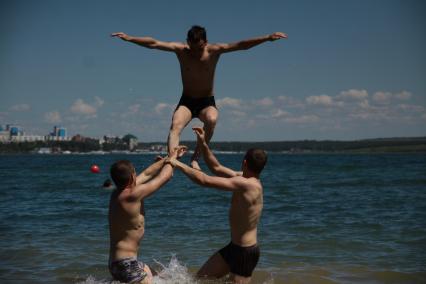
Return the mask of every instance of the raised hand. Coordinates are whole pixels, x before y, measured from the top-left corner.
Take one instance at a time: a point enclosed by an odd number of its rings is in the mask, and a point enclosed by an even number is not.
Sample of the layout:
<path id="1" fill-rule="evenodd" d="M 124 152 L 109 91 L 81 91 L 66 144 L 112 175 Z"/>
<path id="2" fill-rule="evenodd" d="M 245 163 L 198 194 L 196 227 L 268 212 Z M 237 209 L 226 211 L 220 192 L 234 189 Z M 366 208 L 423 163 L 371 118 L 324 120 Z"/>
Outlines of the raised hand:
<path id="1" fill-rule="evenodd" d="M 199 142 L 204 143 L 205 141 L 205 132 L 203 128 L 199 126 L 196 126 L 192 128 L 194 132 L 197 136 L 197 140 L 199 140 Z"/>
<path id="2" fill-rule="evenodd" d="M 276 32 L 270 35 L 269 36 L 270 41 L 276 41 L 274 40 L 284 39 L 282 38 L 286 39 L 288 38 L 287 34 L 280 32 Z"/>
<path id="3" fill-rule="evenodd" d="M 123 40 L 126 41 L 130 40 L 131 37 L 126 34 L 122 32 L 117 32 L 119 33 L 113 33 L 112 32 L 111 37 L 118 37 Z"/>

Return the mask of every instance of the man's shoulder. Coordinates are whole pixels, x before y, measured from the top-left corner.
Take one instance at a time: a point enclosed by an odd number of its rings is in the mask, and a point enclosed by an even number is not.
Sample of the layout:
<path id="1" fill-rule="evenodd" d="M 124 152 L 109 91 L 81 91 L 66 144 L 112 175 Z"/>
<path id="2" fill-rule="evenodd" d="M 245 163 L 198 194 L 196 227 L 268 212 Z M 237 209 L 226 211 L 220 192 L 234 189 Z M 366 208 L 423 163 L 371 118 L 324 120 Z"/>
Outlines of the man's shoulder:
<path id="1" fill-rule="evenodd" d="M 249 177 L 249 178 L 242 176 L 235 176 L 229 178 L 231 179 L 237 183 L 239 183 L 241 187 L 248 189 L 255 188 L 262 188 L 262 186 L 259 180 L 255 178 Z"/>
<path id="2" fill-rule="evenodd" d="M 170 44 L 172 44 L 174 46 L 175 52 L 179 52 L 180 50 L 180 52 L 188 49 L 188 45 L 186 43 L 180 42 L 170 42 Z"/>
<path id="3" fill-rule="evenodd" d="M 224 43 L 209 43 L 207 46 L 207 47 L 209 51 L 209 52 L 213 52 L 220 53 L 226 48 L 226 44 Z"/>

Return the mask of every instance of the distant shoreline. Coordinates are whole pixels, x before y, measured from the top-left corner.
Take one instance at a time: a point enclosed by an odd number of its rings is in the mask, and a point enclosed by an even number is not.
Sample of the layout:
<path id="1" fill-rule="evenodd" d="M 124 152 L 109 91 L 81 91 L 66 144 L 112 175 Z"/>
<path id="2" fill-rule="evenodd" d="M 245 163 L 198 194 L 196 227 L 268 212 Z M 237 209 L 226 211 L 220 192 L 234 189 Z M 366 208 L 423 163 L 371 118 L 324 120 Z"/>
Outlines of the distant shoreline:
<path id="1" fill-rule="evenodd" d="M 210 148 L 217 153 L 230 154 L 243 153 L 250 148 L 261 148 L 271 153 L 294 154 L 351 153 L 355 154 L 360 153 L 426 153 L 426 137 L 406 137 L 402 138 L 382 138 L 346 141 L 324 140 L 274 141 L 258 142 L 236 142 L 214 141 L 210 143 Z M 114 147 L 106 149 L 98 144 L 81 142 L 65 141 L 55 141 L 47 143 L 36 142 L 4 143 L 0 143 L 0 154 L 22 154 L 26 153 L 41 154 L 145 154 L 166 154 L 167 145 L 163 142 L 141 142 L 131 151 L 127 150 L 123 145 L 116 149 Z M 186 145 L 191 150 L 195 149 L 196 141 L 182 141 L 181 144 Z"/>

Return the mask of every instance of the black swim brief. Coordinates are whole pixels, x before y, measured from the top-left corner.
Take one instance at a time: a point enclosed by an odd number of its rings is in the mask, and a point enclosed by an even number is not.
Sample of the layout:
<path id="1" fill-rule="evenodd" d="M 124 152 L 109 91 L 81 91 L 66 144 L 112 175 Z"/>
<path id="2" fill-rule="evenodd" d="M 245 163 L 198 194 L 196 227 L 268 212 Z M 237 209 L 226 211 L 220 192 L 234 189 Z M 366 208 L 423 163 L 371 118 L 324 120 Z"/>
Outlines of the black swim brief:
<path id="1" fill-rule="evenodd" d="M 241 247 L 231 242 L 219 251 L 220 254 L 224 259 L 230 268 L 230 272 L 237 275 L 245 277 L 251 277 L 252 273 L 258 262 L 260 256 L 260 252 L 259 248 L 257 244 L 252 246 L 246 247 Z"/>
<path id="2" fill-rule="evenodd" d="M 144 264 L 135 258 L 131 257 L 130 258 L 126 258 L 119 260 L 110 262 L 109 267 L 110 272 L 114 279 L 126 283 L 139 283 L 144 280 L 148 276 L 144 269 Z"/>
<path id="3" fill-rule="evenodd" d="M 176 110 L 182 105 L 186 107 L 191 111 L 192 117 L 193 118 L 198 117 L 201 111 L 206 108 L 210 106 L 216 107 L 214 96 L 205 97 L 201 98 L 195 98 L 183 95 L 182 95 L 178 104 L 176 108 Z"/>

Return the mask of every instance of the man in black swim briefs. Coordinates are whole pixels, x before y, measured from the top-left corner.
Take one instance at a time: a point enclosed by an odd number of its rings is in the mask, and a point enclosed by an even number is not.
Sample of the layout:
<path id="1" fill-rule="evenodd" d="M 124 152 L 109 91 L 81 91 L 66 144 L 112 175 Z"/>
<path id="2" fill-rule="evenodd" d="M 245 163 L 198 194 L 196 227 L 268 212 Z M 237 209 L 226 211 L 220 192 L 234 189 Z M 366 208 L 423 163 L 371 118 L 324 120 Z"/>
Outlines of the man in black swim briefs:
<path id="1" fill-rule="evenodd" d="M 181 132 L 188 123 L 195 117 L 199 118 L 204 124 L 204 128 L 206 135 L 206 141 L 209 142 L 213 134 L 218 116 L 218 112 L 214 102 L 214 76 L 217 63 L 221 54 L 234 51 L 245 50 L 268 41 L 273 41 L 288 37 L 286 34 L 279 32 L 255 38 L 240 41 L 233 43 L 220 43 L 212 44 L 208 43 L 205 28 L 198 26 L 193 26 L 187 33 L 187 43 L 175 42 L 165 42 L 157 40 L 151 37 L 133 37 L 121 32 L 112 34 L 112 35 L 120 38 L 125 41 L 131 42 L 147 48 L 173 52 L 176 54 L 180 64 L 181 75 L 183 87 L 183 95 L 173 115 L 168 140 L 168 146 L 169 152 L 179 145 L 179 138 Z M 193 167 L 198 166 L 197 160 L 199 153 L 199 146 L 198 144 L 191 159 L 191 164 Z"/>
<path id="2" fill-rule="evenodd" d="M 263 204 L 263 188 L 260 179 L 260 174 L 264 167 L 267 161 L 266 153 L 260 149 L 251 149 L 247 151 L 242 163 L 242 172 L 237 172 L 220 164 L 209 148 L 205 138 L 205 133 L 202 127 L 194 127 L 199 145 L 204 159 L 207 165 L 216 176 L 210 176 L 202 172 L 201 169 L 195 169 L 186 165 L 173 158 L 167 159 L 164 163 L 169 163 L 181 171 L 197 184 L 204 186 L 232 192 L 232 199 L 229 214 L 229 222 L 231 234 L 231 240 L 229 244 L 212 255 L 197 273 L 197 277 L 216 278 L 220 278 L 230 273 L 231 280 L 236 283 L 248 283 L 251 279 L 252 273 L 256 266 L 260 256 L 260 252 L 257 240 L 257 227 L 262 212 Z"/>

